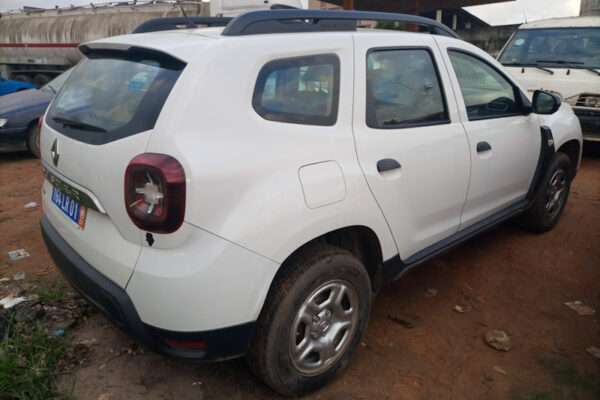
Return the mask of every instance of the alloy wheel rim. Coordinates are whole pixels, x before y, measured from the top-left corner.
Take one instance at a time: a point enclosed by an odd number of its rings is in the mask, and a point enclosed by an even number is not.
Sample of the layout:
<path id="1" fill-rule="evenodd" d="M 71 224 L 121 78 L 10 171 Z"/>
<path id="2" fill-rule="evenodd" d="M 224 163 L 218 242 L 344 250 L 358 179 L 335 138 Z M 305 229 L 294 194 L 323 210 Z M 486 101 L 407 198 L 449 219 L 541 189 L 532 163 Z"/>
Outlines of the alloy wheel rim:
<path id="1" fill-rule="evenodd" d="M 335 280 L 324 283 L 307 297 L 299 309 L 294 320 L 290 334 L 290 354 L 293 365 L 301 374 L 311 376 L 320 374 L 326 371 L 337 361 L 341 358 L 352 341 L 356 332 L 358 324 L 359 307 L 358 296 L 355 289 L 347 281 Z"/>
<path id="2" fill-rule="evenodd" d="M 552 219 L 556 217 L 562 208 L 566 196 L 568 184 L 567 175 L 566 171 L 563 169 L 558 169 L 553 174 L 548 184 L 546 194 L 546 211 Z"/>

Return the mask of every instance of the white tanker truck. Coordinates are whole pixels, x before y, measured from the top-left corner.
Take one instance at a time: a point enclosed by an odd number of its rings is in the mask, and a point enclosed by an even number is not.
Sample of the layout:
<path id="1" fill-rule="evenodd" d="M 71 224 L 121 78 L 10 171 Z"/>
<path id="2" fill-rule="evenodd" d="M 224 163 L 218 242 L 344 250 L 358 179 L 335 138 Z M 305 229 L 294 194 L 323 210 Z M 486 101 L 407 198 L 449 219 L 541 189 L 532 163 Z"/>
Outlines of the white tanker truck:
<path id="1" fill-rule="evenodd" d="M 87 6 L 49 9 L 26 8 L 17 11 L 0 14 L 0 76 L 34 83 L 41 86 L 78 62 L 81 56 L 77 47 L 80 43 L 100 38 L 129 33 L 139 25 L 150 19 L 169 16 L 219 16 L 234 16 L 245 11 L 262 8 L 268 8 L 275 4 L 306 8 L 309 0 L 213 0 L 209 2 L 196 0 L 150 1 L 143 2 L 139 1 L 116 2 L 97 4 L 92 3 Z"/>

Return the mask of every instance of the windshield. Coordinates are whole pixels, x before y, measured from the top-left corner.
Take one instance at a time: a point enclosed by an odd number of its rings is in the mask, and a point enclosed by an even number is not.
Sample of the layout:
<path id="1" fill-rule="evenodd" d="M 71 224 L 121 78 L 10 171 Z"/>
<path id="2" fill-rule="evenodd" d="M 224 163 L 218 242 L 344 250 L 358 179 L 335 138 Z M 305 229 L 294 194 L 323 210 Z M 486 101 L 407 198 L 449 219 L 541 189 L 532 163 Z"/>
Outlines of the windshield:
<path id="1" fill-rule="evenodd" d="M 600 28 L 556 28 L 552 29 L 540 29 L 520 30 L 515 35 L 500 57 L 500 62 L 505 65 L 554 67 L 561 68 L 577 68 L 600 69 Z"/>
<path id="2" fill-rule="evenodd" d="M 42 87 L 41 90 L 48 91 L 52 93 L 52 94 L 56 94 L 62 87 L 70 74 L 72 70 L 73 69 L 69 69 L 61 74 L 51 81 Z"/>
<path id="3" fill-rule="evenodd" d="M 46 119 L 48 124 L 65 135 L 90 144 L 103 144 L 145 131 L 153 128 L 164 103 L 182 69 L 184 64 L 163 54 L 149 51 L 100 51 L 89 55 L 74 68 L 52 105 Z"/>

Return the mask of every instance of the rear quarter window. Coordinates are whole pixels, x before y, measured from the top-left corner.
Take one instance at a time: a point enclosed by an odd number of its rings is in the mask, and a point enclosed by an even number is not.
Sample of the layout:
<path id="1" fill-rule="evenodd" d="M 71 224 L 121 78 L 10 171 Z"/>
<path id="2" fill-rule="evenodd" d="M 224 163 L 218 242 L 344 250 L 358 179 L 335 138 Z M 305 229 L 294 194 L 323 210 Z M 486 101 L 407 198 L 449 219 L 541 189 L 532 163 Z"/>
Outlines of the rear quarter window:
<path id="1" fill-rule="evenodd" d="M 340 65 L 339 58 L 332 54 L 327 54 L 274 60 L 268 63 L 260 70 L 253 97 L 253 106 L 256 112 L 265 119 L 278 122 L 330 126 L 335 124 L 337 120 L 339 97 L 339 83 Z"/>
<path id="2" fill-rule="evenodd" d="M 98 50 L 90 52 L 72 72 L 52 104 L 47 116 L 46 121 L 50 126 L 67 136 L 86 143 L 100 145 L 152 129 L 166 100 L 186 63 L 159 52 L 133 48 L 127 51 L 116 51 Z"/>

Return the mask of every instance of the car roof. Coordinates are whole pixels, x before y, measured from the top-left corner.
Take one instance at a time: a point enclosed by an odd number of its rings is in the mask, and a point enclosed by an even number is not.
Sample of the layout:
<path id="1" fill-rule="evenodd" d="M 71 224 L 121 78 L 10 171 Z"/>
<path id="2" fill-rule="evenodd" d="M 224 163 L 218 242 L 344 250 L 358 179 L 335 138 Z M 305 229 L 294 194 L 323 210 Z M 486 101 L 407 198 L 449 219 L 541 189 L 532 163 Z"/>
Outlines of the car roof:
<path id="1" fill-rule="evenodd" d="M 589 27 L 600 27 L 600 16 L 589 16 L 585 17 L 575 17 L 559 18 L 549 19 L 537 21 L 532 22 L 521 25 L 519 29 L 535 29 L 558 28 L 566 28 Z"/>
<path id="2" fill-rule="evenodd" d="M 263 40 L 268 40 L 268 38 L 283 35 L 291 35 L 311 40 L 315 39 L 316 35 L 322 36 L 337 35 L 370 35 L 375 34 L 394 35 L 432 35 L 428 33 L 423 33 L 407 31 L 380 29 L 360 28 L 355 31 L 329 31 L 305 33 L 303 32 L 258 34 L 239 36 L 222 36 L 223 27 L 200 27 L 202 28 L 181 29 L 135 34 L 130 34 L 110 37 L 83 43 L 81 47 L 109 49 L 120 49 L 134 46 L 136 47 L 159 50 L 185 62 L 189 61 L 203 49 L 217 45 L 219 41 L 227 41 L 242 38 L 246 40 L 253 38 L 259 38 Z M 449 38 L 458 42 L 466 43 L 459 39 Z M 315 41 L 317 48 L 319 41 Z"/>

